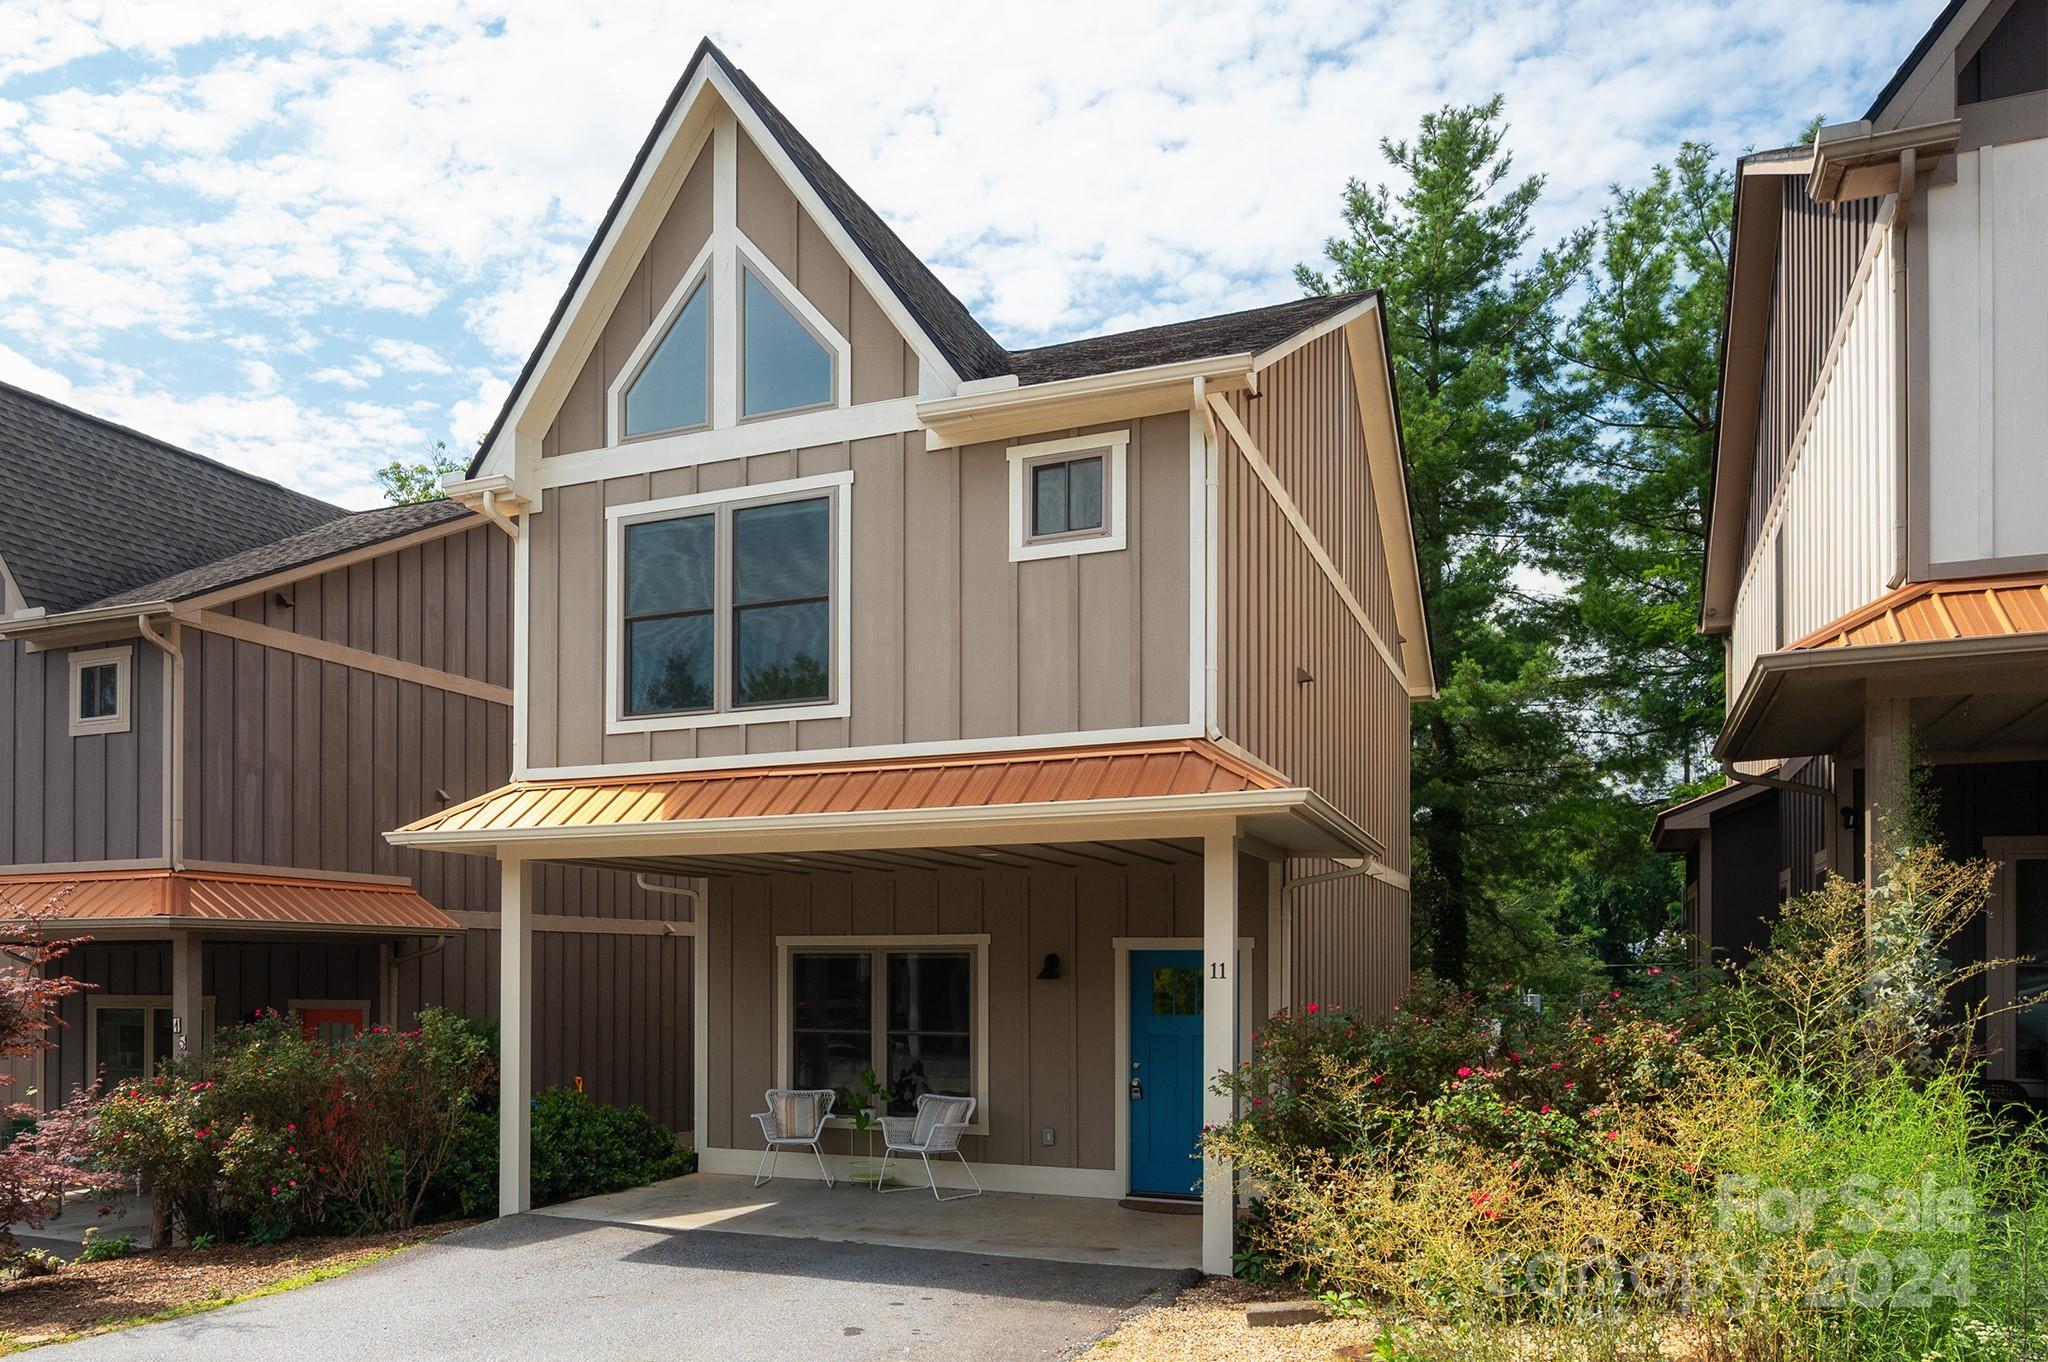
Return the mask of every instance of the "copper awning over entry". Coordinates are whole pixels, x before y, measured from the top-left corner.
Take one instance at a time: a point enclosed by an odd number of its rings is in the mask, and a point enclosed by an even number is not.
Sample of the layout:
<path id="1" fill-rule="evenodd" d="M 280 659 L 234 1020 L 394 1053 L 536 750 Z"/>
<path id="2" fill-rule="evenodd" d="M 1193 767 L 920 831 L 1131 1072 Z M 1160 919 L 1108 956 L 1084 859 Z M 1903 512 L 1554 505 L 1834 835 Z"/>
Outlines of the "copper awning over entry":
<path id="1" fill-rule="evenodd" d="M 1842 616 L 1782 649 L 1759 657 L 1732 707 L 1715 755 L 1735 761 L 1796 757 L 1852 750 L 1859 744 L 1864 704 L 1872 694 L 1913 701 L 1913 724 L 1930 751 L 1963 752 L 2029 748 L 2048 741 L 2048 572 L 1906 585 Z"/>
<path id="2" fill-rule="evenodd" d="M 1280 774 L 1200 738 L 997 753 L 672 772 L 655 775 L 516 782 L 390 833 L 398 845 L 454 850 L 550 840 L 609 841 L 638 836 L 796 838 L 811 830 L 846 836 L 886 828 L 897 842 L 943 825 L 1065 822 L 1100 815 L 1103 819 L 1262 815 L 1297 824 L 1323 855 L 1379 855 L 1384 849 L 1308 790 L 1290 787 Z M 1293 845 L 1291 830 L 1277 825 L 1270 832 L 1279 845 Z"/>
<path id="3" fill-rule="evenodd" d="M 62 923 L 117 922 L 128 924 L 157 921 L 169 926 L 268 927 L 298 931 L 377 933 L 396 935 L 455 934 L 463 928 L 406 884 L 170 869 L 165 868 L 0 876 L 0 920 L 15 920 L 31 915 Z"/>

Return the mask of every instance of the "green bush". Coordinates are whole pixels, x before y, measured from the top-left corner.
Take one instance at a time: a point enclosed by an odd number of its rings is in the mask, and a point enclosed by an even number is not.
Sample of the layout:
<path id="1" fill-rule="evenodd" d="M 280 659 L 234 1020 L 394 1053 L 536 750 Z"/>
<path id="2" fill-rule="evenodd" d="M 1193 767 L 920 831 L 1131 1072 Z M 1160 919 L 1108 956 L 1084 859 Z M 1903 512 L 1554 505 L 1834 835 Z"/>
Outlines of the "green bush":
<path id="1" fill-rule="evenodd" d="M 135 1250 L 135 1241 L 131 1235 L 100 1236 L 96 1226 L 86 1230 L 75 1258 L 77 1262 L 96 1262 L 113 1260 L 130 1256 Z"/>
<path id="2" fill-rule="evenodd" d="M 550 1087 L 532 1101 L 532 1197 L 537 1206 L 641 1186 L 695 1171 L 695 1152 L 638 1106 L 601 1106 L 573 1088 Z M 449 1162 L 444 1191 L 449 1212 L 466 1216 L 493 1214 L 498 1198 L 498 1126 L 495 1114 L 473 1113 Z"/>
<path id="3" fill-rule="evenodd" d="M 1536 1014 L 1510 988 L 1478 997 L 1425 982 L 1394 1016 L 1370 1020 L 1323 1007 L 1277 1017 L 1258 1031 L 1252 1058 L 1217 1084 L 1237 1098 L 1238 1119 L 1205 1135 L 1211 1152 L 1232 1160 L 1263 1199 L 1239 1227 L 1239 1262 L 1400 1321 L 1402 1357 L 1618 1357 L 1666 1353 L 1724 1362 L 2011 1359 L 2040 1355 L 2048 1247 L 2048 1151 L 2037 1131 L 2001 1128 L 1976 1092 L 1976 1060 L 1965 1044 L 1979 1015 L 1955 997 L 1979 967 L 1951 967 L 1942 952 L 1982 911 L 1989 873 L 1921 849 L 1888 858 L 1874 896 L 1841 881 L 1789 905 L 1769 951 L 1711 988 L 1671 965 L 1642 964 L 1621 987 Z"/>

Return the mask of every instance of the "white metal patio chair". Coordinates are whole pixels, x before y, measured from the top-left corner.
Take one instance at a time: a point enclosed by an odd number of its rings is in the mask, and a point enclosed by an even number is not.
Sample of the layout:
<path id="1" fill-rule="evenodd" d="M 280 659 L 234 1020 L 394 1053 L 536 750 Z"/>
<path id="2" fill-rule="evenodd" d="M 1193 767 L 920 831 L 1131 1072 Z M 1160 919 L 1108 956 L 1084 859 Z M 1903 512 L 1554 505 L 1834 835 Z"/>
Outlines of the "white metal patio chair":
<path id="1" fill-rule="evenodd" d="M 885 1149 L 881 1171 L 877 1181 L 877 1191 L 923 1190 L 912 1184 L 890 1189 L 886 1185 L 889 1161 L 895 1153 L 916 1154 L 923 1160 L 927 1174 L 927 1186 L 939 1202 L 982 1195 L 981 1186 L 959 1147 L 961 1136 L 968 1130 L 975 1104 L 975 1098 L 925 1093 L 917 1098 L 917 1111 L 914 1117 L 884 1117 L 882 1121 Z M 939 1192 L 930 1162 L 932 1156 L 951 1152 L 959 1159 L 975 1190 L 947 1196 Z"/>
<path id="2" fill-rule="evenodd" d="M 832 1090 L 805 1090 L 771 1089 L 765 1093 L 767 1111 L 754 1114 L 762 1129 L 766 1146 L 753 1185 L 757 1188 L 773 1178 L 780 1149 L 784 1147 L 809 1147 L 816 1158 L 825 1185 L 829 1189 L 835 1183 L 823 1162 L 819 1141 L 831 1116 L 837 1094 Z"/>

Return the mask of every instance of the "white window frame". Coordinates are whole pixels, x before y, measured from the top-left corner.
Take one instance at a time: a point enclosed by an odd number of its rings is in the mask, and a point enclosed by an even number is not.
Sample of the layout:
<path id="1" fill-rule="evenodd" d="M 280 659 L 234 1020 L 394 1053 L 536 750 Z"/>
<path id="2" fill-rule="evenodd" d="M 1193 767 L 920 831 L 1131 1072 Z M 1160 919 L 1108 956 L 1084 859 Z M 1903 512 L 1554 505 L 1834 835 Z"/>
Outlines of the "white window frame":
<path id="1" fill-rule="evenodd" d="M 974 1116 L 966 1133 L 988 1135 L 988 988 L 990 935 L 986 934 L 882 935 L 834 936 L 780 936 L 776 937 L 775 1034 L 775 1074 L 777 1087 L 789 1087 L 793 1068 L 792 957 L 796 952 L 869 951 L 884 957 L 887 953 L 932 950 L 968 951 L 972 959 L 972 1096 L 975 1100 Z M 877 1011 L 871 1019 L 872 1032 L 886 1043 L 886 964 L 872 975 Z M 833 1126 L 852 1127 L 852 1113 L 834 1116 Z M 886 1053 L 870 1057 L 879 1075 L 886 1062 Z"/>
<path id="2" fill-rule="evenodd" d="M 680 730 L 846 717 L 850 714 L 850 682 L 852 471 L 844 471 L 773 483 L 744 486 L 615 506 L 607 509 L 605 653 L 606 733 L 617 734 Z M 627 526 L 715 510 L 729 512 L 751 506 L 811 498 L 824 493 L 831 505 L 831 697 L 825 701 L 753 706 L 651 716 L 628 715 L 625 710 L 624 543 Z M 730 685 L 725 671 L 730 660 L 730 572 L 722 558 L 716 562 L 715 691 L 719 705 L 728 705 Z M 715 552 L 723 554 L 725 542 L 722 537 Z"/>
<path id="3" fill-rule="evenodd" d="M 739 425 L 849 407 L 851 392 L 851 345 L 787 278 L 736 229 L 735 234 L 735 343 L 732 367 L 733 411 Z M 831 358 L 832 393 L 822 402 L 752 414 L 745 412 L 746 313 L 744 275 L 753 273 L 793 318 L 810 333 Z"/>
<path id="4" fill-rule="evenodd" d="M 606 407 L 606 445 L 612 447 L 709 430 L 715 418 L 717 385 L 721 371 L 717 356 L 717 297 L 710 271 L 715 243 L 707 242 L 656 314 L 652 325 L 642 336 L 608 389 Z M 705 419 L 700 423 L 631 435 L 625 434 L 625 403 L 627 394 L 679 317 L 682 310 L 700 288 L 706 290 L 707 309 Z"/>
<path id="5" fill-rule="evenodd" d="M 1018 562 L 1125 550 L 1127 543 L 1127 452 L 1130 431 L 1123 429 L 1009 447 L 1009 561 Z M 1039 537 L 1031 533 L 1031 469 L 1048 462 L 1062 462 L 1098 452 L 1103 458 L 1103 526 L 1098 530 Z"/>
<path id="6" fill-rule="evenodd" d="M 149 1053 L 148 1038 L 153 1032 L 149 1013 L 156 1010 L 169 1011 L 173 1005 L 170 995 L 109 995 L 93 993 L 86 995 L 86 1081 L 97 1081 L 100 1067 L 97 1052 L 97 1016 L 103 1009 L 144 1009 L 145 1055 L 144 1082 L 154 1076 L 154 1059 Z M 201 1036 L 198 1041 L 199 1052 L 203 1054 L 215 1029 L 215 998 L 208 994 L 202 998 Z"/>
<path id="7" fill-rule="evenodd" d="M 75 737 L 129 732 L 132 726 L 133 666 L 133 649 L 130 644 L 87 651 L 75 651 L 69 654 L 68 714 L 70 736 Z M 85 669 L 110 664 L 116 667 L 116 709 L 113 715 L 88 718 L 81 717 L 82 682 Z"/>

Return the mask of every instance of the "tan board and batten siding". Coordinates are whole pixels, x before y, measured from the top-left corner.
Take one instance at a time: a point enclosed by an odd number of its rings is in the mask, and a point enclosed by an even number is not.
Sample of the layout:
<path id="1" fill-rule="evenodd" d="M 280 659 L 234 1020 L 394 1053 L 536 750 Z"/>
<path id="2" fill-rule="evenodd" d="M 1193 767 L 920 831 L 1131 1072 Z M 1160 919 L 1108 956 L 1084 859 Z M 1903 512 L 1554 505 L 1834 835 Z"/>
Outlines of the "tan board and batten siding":
<path id="1" fill-rule="evenodd" d="M 131 649 L 129 682 L 133 718 L 128 732 L 72 737 L 69 729 L 70 651 L 32 652 L 18 640 L 0 640 L 0 867 L 154 859 L 163 856 L 164 788 L 160 772 L 165 730 L 162 656 L 156 648 L 137 642 L 113 645 Z"/>
<path id="2" fill-rule="evenodd" d="M 496 912 L 499 878 L 490 858 L 395 849 L 381 833 L 437 809 L 502 785 L 510 774 L 510 708 L 433 684 L 401 679 L 188 625 L 180 631 L 187 658 L 186 749 L 186 854 L 189 859 L 409 877 L 427 900 L 452 912 Z M 511 542 L 494 527 L 476 526 L 212 608 L 235 619 L 499 687 L 511 685 Z M 540 1003 L 555 1022 L 537 1037 L 537 1078 L 543 1085 L 577 1081 L 599 1102 L 640 1104 L 673 1129 L 690 1125 L 693 1057 L 688 1042 L 693 970 L 687 937 L 597 930 L 539 932 L 534 972 Z M 431 1004 L 489 1018 L 498 1010 L 498 936 L 489 927 L 476 927 L 400 965 L 395 1009 L 402 1020 Z M 550 917 L 687 923 L 688 901 L 639 889 L 626 872 L 551 865 L 536 867 L 534 911 Z M 265 987 L 252 976 L 272 954 L 208 945 L 208 971 L 234 961 L 236 983 L 208 982 L 222 1023 L 237 1019 L 242 997 L 376 997 L 376 990 L 308 992 L 281 972 Z M 168 974 L 168 946 L 124 945 L 106 968 Z M 353 945 L 321 946 L 346 959 Z M 275 955 L 280 972 L 298 956 Z"/>
<path id="3" fill-rule="evenodd" d="M 1409 700 L 1404 689 L 1223 428 L 1219 427 L 1221 536 L 1219 548 L 1219 728 L 1230 738 L 1301 784 L 1314 788 L 1386 846 L 1389 866 L 1406 873 L 1409 849 Z M 1340 331 L 1306 344 L 1262 373 L 1258 395 L 1236 392 L 1228 400 L 1383 640 L 1392 648 L 1399 637 L 1346 339 Z M 1293 999 L 1388 1010 L 1406 990 L 1409 954 L 1407 894 L 1374 878 L 1359 877 L 1294 892 Z M 1294 875 L 1334 868 L 1325 863 L 1295 862 Z M 1315 679 L 1300 682 L 1297 667 Z"/>
<path id="4" fill-rule="evenodd" d="M 1016 563 L 1009 562 L 1006 443 L 927 452 L 919 435 L 888 436 L 551 489 L 545 511 L 532 517 L 531 645 L 535 659 L 556 659 L 530 671 L 528 765 L 532 768 L 720 756 L 1185 723 L 1188 718 L 1188 417 L 1179 413 L 1130 421 L 1128 551 Z M 849 716 L 792 722 L 765 714 L 755 722 L 642 734 L 605 735 L 604 620 L 587 603 L 604 598 L 606 506 L 846 470 L 853 472 Z"/>
<path id="5" fill-rule="evenodd" d="M 762 988 L 780 989 L 779 937 L 981 935 L 988 936 L 988 1110 L 976 1114 L 991 1133 L 967 1138 L 966 1155 L 979 1163 L 1107 1170 L 1116 1166 L 1116 1109 L 1125 1092 L 1116 1071 L 1116 938 L 1199 938 L 1202 931 L 1202 867 L 1193 858 L 1157 866 L 736 875 L 711 879 L 708 905 L 707 1016 L 710 1035 L 729 1042 L 710 1046 L 707 1132 L 699 1143 L 716 1148 L 760 1148 L 759 1129 L 748 1117 L 776 1081 L 774 1050 L 778 1000 Z M 1264 967 L 1266 878 L 1262 863 L 1240 859 L 1241 933 L 1254 947 L 1244 972 L 1247 1016 L 1267 1016 Z M 1062 960 L 1061 979 L 1037 978 L 1048 953 Z M 848 1135 L 833 1131 L 827 1146 L 846 1153 Z M 1041 1130 L 1054 1130 L 1054 1144 L 1040 1143 Z"/>

